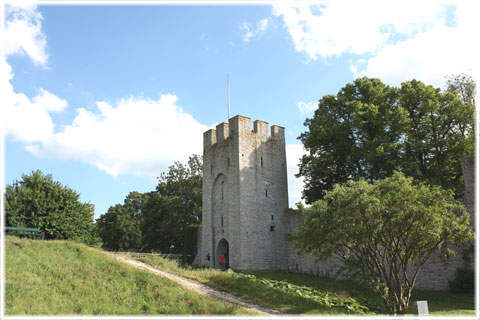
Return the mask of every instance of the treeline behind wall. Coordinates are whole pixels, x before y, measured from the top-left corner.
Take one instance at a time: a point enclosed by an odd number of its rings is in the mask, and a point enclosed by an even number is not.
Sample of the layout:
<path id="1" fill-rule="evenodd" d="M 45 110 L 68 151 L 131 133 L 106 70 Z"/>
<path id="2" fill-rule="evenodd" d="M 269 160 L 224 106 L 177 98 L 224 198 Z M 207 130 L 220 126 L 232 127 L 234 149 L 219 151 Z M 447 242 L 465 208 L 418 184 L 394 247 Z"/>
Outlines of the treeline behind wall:
<path id="1" fill-rule="evenodd" d="M 97 222 L 99 235 L 103 242 L 104 249 L 116 251 L 156 252 L 169 253 L 181 253 L 194 255 L 196 248 L 196 229 L 201 221 L 202 195 L 202 160 L 200 156 L 194 154 L 185 165 L 176 161 L 166 173 L 162 173 L 158 179 L 159 183 L 154 191 L 143 193 L 133 191 L 128 194 L 123 203 L 110 207 L 106 213 L 101 215 Z"/>

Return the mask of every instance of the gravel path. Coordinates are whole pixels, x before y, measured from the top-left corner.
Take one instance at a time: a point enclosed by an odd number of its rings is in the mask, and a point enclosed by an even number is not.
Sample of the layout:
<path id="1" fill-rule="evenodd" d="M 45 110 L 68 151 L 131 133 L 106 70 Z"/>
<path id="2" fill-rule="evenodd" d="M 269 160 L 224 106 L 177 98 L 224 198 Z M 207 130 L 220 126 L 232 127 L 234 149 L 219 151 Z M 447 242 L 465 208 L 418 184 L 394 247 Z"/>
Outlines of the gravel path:
<path id="1" fill-rule="evenodd" d="M 244 300 L 225 292 L 217 290 L 192 280 L 181 277 L 155 268 L 149 265 L 139 261 L 130 259 L 120 255 L 113 254 L 113 257 L 122 262 L 128 264 L 137 268 L 146 270 L 153 273 L 170 279 L 178 283 L 183 287 L 199 294 L 208 296 L 228 302 L 232 304 L 238 305 L 248 309 L 256 310 L 258 312 L 263 315 L 283 315 L 280 312 L 252 304 Z"/>

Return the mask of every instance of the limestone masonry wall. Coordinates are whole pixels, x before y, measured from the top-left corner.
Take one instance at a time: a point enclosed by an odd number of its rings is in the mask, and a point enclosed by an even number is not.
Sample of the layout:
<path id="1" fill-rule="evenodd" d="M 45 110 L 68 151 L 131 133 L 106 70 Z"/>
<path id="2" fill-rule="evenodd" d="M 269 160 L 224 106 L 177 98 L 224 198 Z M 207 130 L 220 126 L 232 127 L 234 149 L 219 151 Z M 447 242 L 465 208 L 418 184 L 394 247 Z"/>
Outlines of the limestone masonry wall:
<path id="1" fill-rule="evenodd" d="M 448 280 L 452 280 L 457 267 L 463 266 L 462 252 L 467 246 L 457 246 L 453 247 L 458 253 L 456 256 L 445 259 L 441 258 L 439 254 L 432 256 L 428 263 L 423 266 L 417 279 L 415 288 L 422 290 L 448 290 Z M 313 255 L 307 254 L 298 254 L 297 250 L 290 244 L 288 246 L 288 271 L 296 273 L 302 273 L 329 277 L 336 276 L 336 272 L 341 262 L 338 258 L 333 258 L 327 262 L 321 261 L 317 261 Z M 300 225 L 304 218 L 298 211 L 292 210 L 288 213 L 287 221 L 291 224 L 288 227 L 291 232 L 298 232 Z"/>
<path id="2" fill-rule="evenodd" d="M 225 256 L 229 267 L 238 270 L 280 270 L 324 276 L 334 276 L 340 261 L 335 259 L 327 262 L 318 262 L 313 255 L 299 254 L 287 240 L 287 234 L 298 231 L 304 217 L 297 211 L 288 208 L 288 195 L 284 127 L 272 125 L 269 132 L 268 122 L 254 121 L 252 131 L 250 118 L 239 115 L 230 119 L 228 123 L 222 123 L 204 133 L 203 168 L 203 190 L 202 225 L 197 236 L 198 244 L 197 256 L 194 262 L 196 264 L 220 267 L 220 255 Z M 463 265 L 461 252 L 467 245 L 458 249 L 459 254 L 446 260 L 437 255 L 428 264 L 423 267 L 416 284 L 416 289 L 427 289 L 444 290 L 448 289 L 448 280 L 453 278 L 456 268 Z M 475 185 L 474 168 L 474 156 L 462 158 L 462 168 L 464 176 L 466 191 L 463 201 L 474 222 Z M 210 255 L 210 261 L 205 258 Z"/>
<path id="3" fill-rule="evenodd" d="M 227 253 L 229 266 L 236 269 L 286 269 L 286 259 L 287 241 L 285 235 L 284 211 L 288 206 L 288 197 L 284 129 L 278 126 L 272 126 L 269 134 L 268 122 L 254 121 L 252 131 L 250 117 L 237 116 L 224 123 L 217 125 L 215 130 L 210 130 L 204 133 L 204 151 L 203 204 L 201 241 L 195 263 L 218 267 L 219 256 Z M 206 260 L 207 253 L 211 255 L 211 261 Z"/>
<path id="4" fill-rule="evenodd" d="M 457 267 L 462 267 L 464 263 L 462 256 L 462 251 L 471 245 L 466 243 L 465 245 L 451 246 L 458 254 L 447 259 L 442 258 L 439 254 L 433 255 L 427 264 L 422 267 L 415 286 L 416 289 L 427 290 L 448 290 L 448 281 L 453 278 Z M 333 259 L 327 262 L 317 261 L 313 255 L 305 254 L 298 254 L 296 249 L 290 244 L 288 244 L 288 270 L 292 272 L 310 274 L 324 276 L 334 276 L 338 266 L 341 262 L 337 259 Z M 461 160 L 466 190 L 465 195 L 462 201 L 471 215 L 472 225 L 475 217 L 474 203 L 475 197 L 475 164 L 474 156 L 466 157 Z M 288 210 L 286 216 L 287 227 L 288 233 L 294 232 L 298 232 L 301 224 L 303 220 L 303 216 L 296 210 Z"/>

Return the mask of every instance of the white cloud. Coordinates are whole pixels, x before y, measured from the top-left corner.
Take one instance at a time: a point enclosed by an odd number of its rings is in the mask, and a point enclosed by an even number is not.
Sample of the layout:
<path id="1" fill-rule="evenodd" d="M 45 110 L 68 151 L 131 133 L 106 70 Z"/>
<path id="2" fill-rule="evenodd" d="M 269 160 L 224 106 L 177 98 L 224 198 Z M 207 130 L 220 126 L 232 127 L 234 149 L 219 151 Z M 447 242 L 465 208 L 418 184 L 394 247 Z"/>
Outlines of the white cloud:
<path id="1" fill-rule="evenodd" d="M 317 108 L 318 107 L 318 103 L 316 102 L 307 102 L 299 101 L 298 103 L 297 101 L 297 106 L 302 116 L 304 116 L 308 114 L 312 114 Z"/>
<path id="2" fill-rule="evenodd" d="M 81 108 L 77 109 L 77 114 L 72 123 L 56 131 L 50 113 L 63 111 L 68 105 L 67 101 L 40 87 L 33 99 L 22 93 L 16 93 L 10 82 L 14 76 L 13 70 L 6 60 L 8 56 L 15 54 L 26 54 L 36 65 L 45 67 L 48 59 L 46 52 L 46 38 L 41 29 L 42 16 L 36 9 L 34 3 L 20 3 L 20 6 L 6 6 L 6 20 L 3 41 L 4 55 L 0 60 L 0 86 L 3 105 L 0 120 L 6 135 L 25 144 L 25 148 L 36 156 L 76 160 L 88 163 L 112 175 L 127 173 L 155 177 L 175 161 L 186 161 L 191 153 L 202 153 L 202 134 L 208 127 L 198 123 L 195 119 L 176 104 L 178 98 L 173 95 L 162 95 L 156 102 L 150 99 L 134 97 L 119 100 L 115 106 L 105 102 L 97 102 L 98 111 L 94 112 Z"/>
<path id="3" fill-rule="evenodd" d="M 88 163 L 109 174 L 115 176 L 121 174 L 131 174 L 154 177 L 164 170 L 175 161 L 186 162 L 192 153 L 202 154 L 202 134 L 209 128 L 199 123 L 189 114 L 185 112 L 177 104 L 177 97 L 173 95 L 161 95 L 158 100 L 134 97 L 119 100 L 115 105 L 104 102 L 97 102 L 98 112 L 92 112 L 82 108 L 77 109 L 77 114 L 72 124 L 64 127 L 62 131 L 54 134 L 52 138 L 39 144 L 30 146 L 28 150 L 40 157 L 53 157 L 63 159 L 72 159 Z"/>
<path id="4" fill-rule="evenodd" d="M 3 111 L 3 117 L 5 133 L 12 136 L 14 140 L 20 141 L 24 143 L 41 142 L 47 141 L 52 137 L 54 130 L 54 125 L 51 119 L 49 112 L 53 112 L 60 111 L 67 107 L 67 102 L 44 90 L 40 89 L 34 98 L 30 99 L 23 94 L 13 93 L 13 91 L 7 92 L 6 98 L 8 99 Z"/>
<path id="5" fill-rule="evenodd" d="M 48 140 L 52 135 L 55 127 L 48 112 L 57 112 L 66 108 L 68 102 L 41 88 L 40 87 L 36 96 L 31 99 L 24 94 L 15 92 L 10 82 L 14 76 L 13 70 L 6 60 L 8 56 L 15 54 L 25 54 L 37 65 L 45 67 L 48 57 L 45 50 L 46 46 L 46 38 L 41 29 L 42 15 L 36 11 L 36 5 L 30 2 L 19 2 L 17 6 L 5 5 L 5 24 L 2 36 L 3 54 L 0 58 L 0 89 L 2 100 L 2 105 L 0 121 L 5 134 L 10 136 L 14 139 L 25 143 L 29 143 Z"/>
<path id="6" fill-rule="evenodd" d="M 5 23 L 3 33 L 2 42 L 4 53 L 4 58 L 13 54 L 25 54 L 33 61 L 35 65 L 46 66 L 48 56 L 46 52 L 46 37 L 41 28 L 42 15 L 36 10 L 36 6 L 34 2 L 26 2 L 19 1 L 15 6 L 11 5 L 4 6 L 5 14 Z"/>
<path id="7" fill-rule="evenodd" d="M 479 74 L 480 68 L 479 58 L 480 49 L 471 31 L 480 29 L 480 21 L 476 15 L 479 10 L 474 8 L 476 3 L 471 3 L 472 7 L 465 5 L 457 8 L 457 27 L 447 27 L 442 21 L 438 21 L 428 32 L 422 33 L 415 37 L 389 45 L 384 46 L 377 55 L 363 62 L 361 66 L 352 65 L 352 71 L 358 76 L 373 76 L 378 77 L 390 84 L 398 85 L 405 80 L 414 78 L 441 88 L 445 82 L 444 76 L 452 74 L 465 73 Z"/>
<path id="8" fill-rule="evenodd" d="M 289 207 L 294 208 L 296 203 L 300 202 L 305 203 L 301 198 L 301 193 L 303 189 L 303 178 L 296 178 L 295 176 L 298 172 L 298 166 L 300 162 L 302 155 L 306 153 L 303 148 L 303 145 L 299 144 L 291 144 L 286 146 L 287 168 L 288 191 L 289 195 Z"/>
<path id="9" fill-rule="evenodd" d="M 480 21 L 477 16 L 479 9 L 478 1 L 441 1 L 382 1 L 333 1 L 314 5 L 289 1 L 275 2 L 273 6 L 274 15 L 281 17 L 297 51 L 304 53 L 311 61 L 320 58 L 326 60 L 346 54 L 351 56 L 351 70 L 357 76 L 365 75 L 382 78 L 391 85 L 414 78 L 437 85 L 444 80 L 446 74 L 465 72 L 468 68 L 478 73 L 478 57 L 480 53 L 475 41 L 477 32 L 480 28 Z M 447 24 L 447 12 L 454 8 L 455 19 Z"/>
<path id="10" fill-rule="evenodd" d="M 64 110 L 67 106 L 67 104 L 66 100 L 58 98 L 57 96 L 41 88 L 41 89 L 38 90 L 39 94 L 32 99 L 34 105 L 43 110 L 55 112 Z"/>
<path id="11" fill-rule="evenodd" d="M 323 4 L 312 5 L 308 3 L 300 3 L 292 1 L 275 2 L 273 6 L 275 16 L 282 16 L 285 25 L 291 36 L 297 50 L 305 52 L 313 61 L 319 57 L 325 58 L 346 53 L 362 54 L 375 51 L 385 44 L 393 33 L 403 34 L 409 36 L 422 31 L 438 19 L 438 15 L 445 10 L 441 3 L 431 1 L 424 3 L 411 0 L 402 2 L 380 1 L 334 1 Z"/>
<path id="12" fill-rule="evenodd" d="M 265 18 L 257 22 L 255 26 L 253 26 L 249 23 L 245 22 L 241 23 L 240 28 L 244 32 L 243 41 L 245 42 L 249 42 L 251 38 L 259 37 L 261 35 L 266 31 L 269 25 L 269 18 Z"/>

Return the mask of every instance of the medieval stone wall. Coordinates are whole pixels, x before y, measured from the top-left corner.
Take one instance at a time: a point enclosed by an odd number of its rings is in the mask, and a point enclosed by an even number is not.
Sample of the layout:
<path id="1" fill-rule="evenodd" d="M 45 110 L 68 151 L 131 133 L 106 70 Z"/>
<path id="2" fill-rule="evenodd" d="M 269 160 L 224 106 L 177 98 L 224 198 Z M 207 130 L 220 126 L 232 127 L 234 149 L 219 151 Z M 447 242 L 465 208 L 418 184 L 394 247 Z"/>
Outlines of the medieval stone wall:
<path id="1" fill-rule="evenodd" d="M 287 253 L 288 265 L 287 270 L 291 272 L 309 274 L 327 277 L 335 277 L 338 270 L 338 266 L 342 264 L 339 259 L 333 258 L 326 262 L 322 261 L 316 261 L 316 259 L 313 255 L 307 254 L 299 254 L 297 249 L 289 242 Z M 297 210 L 290 209 L 286 211 L 287 234 L 298 232 L 305 217 Z"/>
<path id="2" fill-rule="evenodd" d="M 224 238 L 228 244 L 229 265 L 236 269 L 286 269 L 285 253 L 287 249 L 285 233 L 284 211 L 288 206 L 288 196 L 284 128 L 272 125 L 270 135 L 268 123 L 255 120 L 252 131 L 250 118 L 239 116 L 230 119 L 228 124 L 224 123 L 218 125 L 215 130 L 209 130 L 204 135 L 204 166 L 201 244 L 194 263 L 216 266 L 220 254 L 217 249 L 219 242 Z M 209 264 L 205 259 L 208 253 L 211 257 Z"/>
<path id="3" fill-rule="evenodd" d="M 452 256 L 447 259 L 443 258 L 438 254 L 434 254 L 426 264 L 422 268 L 417 279 L 415 288 L 422 290 L 448 290 L 448 281 L 453 278 L 457 267 L 464 267 L 464 261 L 462 257 L 462 251 L 468 248 L 470 244 L 450 246 L 457 252 L 457 256 Z M 327 262 L 317 261 L 313 255 L 307 254 L 298 254 L 297 250 L 290 244 L 288 246 L 288 271 L 299 273 L 304 273 L 329 277 L 334 275 L 338 269 L 337 266 L 341 264 L 340 260 L 335 258 Z M 473 223 L 475 216 L 474 204 L 475 196 L 474 156 L 470 156 L 462 159 L 462 168 L 464 177 L 466 192 L 462 201 L 469 212 Z M 300 225 L 303 221 L 303 217 L 297 210 L 288 210 L 286 217 L 287 227 L 288 233 L 299 231 Z"/>
<path id="4" fill-rule="evenodd" d="M 280 270 L 331 277 L 335 275 L 341 260 L 332 258 L 329 262 L 318 262 L 313 255 L 301 254 L 287 241 L 287 233 L 298 232 L 304 217 L 297 211 L 288 209 L 288 195 L 284 127 L 272 126 L 269 134 L 268 122 L 254 121 L 252 131 L 250 117 L 236 116 L 227 123 L 222 123 L 204 133 L 203 174 L 203 203 L 202 223 L 198 235 L 196 264 L 219 267 L 219 255 L 228 255 L 228 265 L 237 270 Z M 423 267 L 416 284 L 416 289 L 439 290 L 448 290 L 448 280 L 453 278 L 456 268 L 464 264 L 461 251 L 468 246 L 457 248 L 458 256 L 443 259 L 438 255 L 431 258 L 430 262 Z M 475 185 L 474 170 L 474 156 L 462 159 L 462 168 L 464 175 L 466 191 L 463 201 L 474 222 Z M 210 255 L 210 262 L 205 258 Z"/>
<path id="5" fill-rule="evenodd" d="M 439 254 L 434 255 L 430 258 L 429 262 L 422 267 L 416 282 L 415 288 L 421 290 L 448 290 L 448 280 L 452 280 L 457 267 L 463 266 L 462 251 L 467 246 L 454 246 L 458 254 L 447 259 L 442 258 Z M 288 271 L 296 273 L 302 273 L 330 277 L 335 277 L 338 270 L 338 266 L 342 264 L 341 260 L 335 257 L 326 262 L 322 261 L 316 261 L 315 256 L 308 254 L 298 254 L 298 251 L 289 243 L 288 250 Z M 288 231 L 293 232 L 298 232 L 304 217 L 297 211 L 289 209 L 287 221 L 289 221 Z M 413 269 L 410 273 L 412 276 Z"/>

